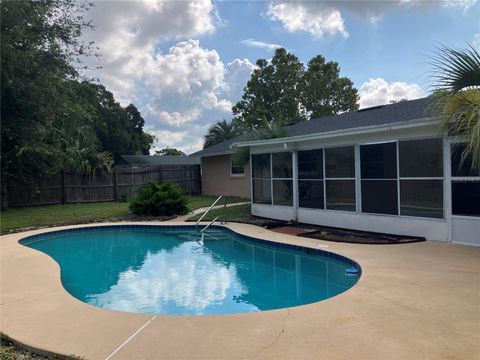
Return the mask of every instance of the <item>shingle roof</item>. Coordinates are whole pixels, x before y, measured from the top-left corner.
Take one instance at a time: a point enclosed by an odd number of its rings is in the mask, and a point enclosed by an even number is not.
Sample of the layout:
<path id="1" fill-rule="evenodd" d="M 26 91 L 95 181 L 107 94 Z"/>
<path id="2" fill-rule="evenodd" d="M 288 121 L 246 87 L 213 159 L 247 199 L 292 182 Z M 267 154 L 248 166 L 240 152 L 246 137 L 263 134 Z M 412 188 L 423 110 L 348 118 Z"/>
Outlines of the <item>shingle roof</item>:
<path id="1" fill-rule="evenodd" d="M 229 146 L 235 142 L 246 141 L 250 139 L 249 134 L 244 134 L 235 138 L 224 141 L 218 144 L 214 145 L 190 155 L 192 157 L 196 157 L 211 156 L 231 153 L 234 151 Z"/>
<path id="2" fill-rule="evenodd" d="M 122 155 L 116 160 L 115 165 L 196 165 L 200 164 L 200 158 L 193 158 L 189 156 L 172 156 L 164 155 L 166 156 L 148 155 Z"/>
<path id="3" fill-rule="evenodd" d="M 385 125 L 425 119 L 431 115 L 429 110 L 431 101 L 430 97 L 407 101 L 402 101 L 397 103 L 361 109 L 357 111 L 348 112 L 337 115 L 329 116 L 302 122 L 287 127 L 287 132 L 289 137 L 324 133 L 334 131 Z M 195 153 L 189 156 L 201 157 L 232 153 L 230 147 L 232 143 L 250 140 L 248 134 L 236 138 L 225 141 Z"/>
<path id="4" fill-rule="evenodd" d="M 359 110 L 302 122 L 289 127 L 288 132 L 288 136 L 296 136 L 342 130 L 359 128 L 371 126 L 378 126 L 411 121 L 424 119 L 430 116 L 429 111 L 429 105 L 431 101 L 429 97 L 420 99 L 408 101 L 403 101 L 392 104 L 362 109 Z"/>

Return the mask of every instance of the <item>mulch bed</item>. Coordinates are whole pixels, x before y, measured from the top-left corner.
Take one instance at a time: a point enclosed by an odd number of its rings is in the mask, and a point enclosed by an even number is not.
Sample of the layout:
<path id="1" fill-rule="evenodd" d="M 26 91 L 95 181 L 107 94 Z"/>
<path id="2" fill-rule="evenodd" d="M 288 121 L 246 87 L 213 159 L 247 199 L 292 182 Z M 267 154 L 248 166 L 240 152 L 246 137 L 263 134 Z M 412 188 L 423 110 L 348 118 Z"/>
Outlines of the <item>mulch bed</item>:
<path id="1" fill-rule="evenodd" d="M 269 228 L 270 230 L 281 233 L 297 236 L 329 241 L 350 243 L 367 244 L 399 244 L 425 241 L 425 238 L 409 236 L 370 232 L 322 226 L 295 224 L 288 225 L 286 222 L 281 226 Z"/>

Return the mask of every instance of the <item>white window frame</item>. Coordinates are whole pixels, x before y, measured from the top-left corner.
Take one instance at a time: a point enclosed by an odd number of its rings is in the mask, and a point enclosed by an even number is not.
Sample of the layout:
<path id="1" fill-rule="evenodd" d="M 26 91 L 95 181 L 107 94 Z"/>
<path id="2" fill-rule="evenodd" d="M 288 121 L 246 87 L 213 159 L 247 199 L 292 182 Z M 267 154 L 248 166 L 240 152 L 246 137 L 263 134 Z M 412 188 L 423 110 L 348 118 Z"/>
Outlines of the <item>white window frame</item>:
<path id="1" fill-rule="evenodd" d="M 231 155 L 230 157 L 230 177 L 239 178 L 245 177 L 245 165 L 242 166 L 243 170 L 243 172 L 242 173 L 234 174 L 232 171 L 233 166 L 234 168 L 233 161 L 233 159 Z M 241 167 L 238 165 L 234 167 Z"/>

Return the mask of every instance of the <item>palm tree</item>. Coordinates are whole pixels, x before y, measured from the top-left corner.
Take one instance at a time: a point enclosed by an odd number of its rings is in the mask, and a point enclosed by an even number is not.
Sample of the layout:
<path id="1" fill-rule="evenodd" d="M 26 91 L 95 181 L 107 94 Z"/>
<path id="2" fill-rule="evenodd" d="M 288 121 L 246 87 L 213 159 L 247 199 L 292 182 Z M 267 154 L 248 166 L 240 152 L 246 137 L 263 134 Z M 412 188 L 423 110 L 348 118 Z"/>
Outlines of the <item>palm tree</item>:
<path id="1" fill-rule="evenodd" d="M 98 171 L 103 172 L 109 172 L 111 163 L 111 153 L 100 151 L 99 143 L 95 135 L 88 126 L 82 125 L 74 119 L 66 117 L 57 126 L 53 126 L 52 137 L 57 147 L 58 153 L 58 162 L 62 171 L 69 171 L 78 174 L 91 175 L 95 175 Z"/>
<path id="2" fill-rule="evenodd" d="M 225 119 L 218 122 L 209 128 L 207 135 L 205 137 L 204 149 L 211 146 L 219 143 L 236 137 L 242 135 L 245 131 L 243 126 L 240 120 L 235 118 L 228 122 Z"/>
<path id="3" fill-rule="evenodd" d="M 466 138 L 466 146 L 462 153 L 462 161 L 471 158 L 472 168 L 480 171 L 480 54 L 471 44 L 466 50 L 458 50 L 444 46 L 440 47 L 433 58 L 433 64 L 434 69 L 432 77 L 435 92 L 434 101 L 435 108 L 441 120 L 440 130 L 452 136 L 460 136 Z"/>
<path id="4" fill-rule="evenodd" d="M 253 129 L 245 138 L 246 141 L 263 140 L 267 140 L 271 139 L 287 137 L 288 133 L 285 123 L 287 122 L 280 116 L 278 116 L 275 122 L 269 122 L 265 117 L 262 119 L 263 127 Z M 233 158 L 236 163 L 240 165 L 245 165 L 249 162 L 250 156 L 250 151 L 249 147 L 237 147 L 233 155 Z"/>

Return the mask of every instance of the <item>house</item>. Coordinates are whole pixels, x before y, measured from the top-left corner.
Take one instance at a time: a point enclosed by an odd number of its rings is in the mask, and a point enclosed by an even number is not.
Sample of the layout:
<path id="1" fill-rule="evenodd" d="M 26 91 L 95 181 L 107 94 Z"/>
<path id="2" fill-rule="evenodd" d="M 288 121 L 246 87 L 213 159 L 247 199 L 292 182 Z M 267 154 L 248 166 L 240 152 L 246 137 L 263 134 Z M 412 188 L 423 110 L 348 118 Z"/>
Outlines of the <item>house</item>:
<path id="1" fill-rule="evenodd" d="M 336 227 L 424 237 L 428 239 L 480 246 L 480 174 L 471 170 L 468 159 L 462 163 L 460 159 L 462 140 L 446 137 L 439 133 L 438 120 L 431 116 L 430 98 L 421 99 L 374 107 L 299 123 L 288 128 L 288 137 L 257 141 L 235 141 L 217 146 L 226 152 L 226 146 L 249 147 L 251 156 L 250 167 L 251 176 L 245 170 L 245 177 L 249 177 L 251 182 L 252 214 L 263 217 Z M 229 164 L 227 156 L 222 164 L 218 163 L 216 172 L 225 172 Z M 221 180 L 204 176 L 204 184 Z"/>
<path id="2" fill-rule="evenodd" d="M 217 195 L 236 196 L 244 198 L 251 198 L 251 193 L 250 166 L 239 165 L 235 163 L 233 155 L 234 151 L 231 144 L 247 139 L 245 135 L 232 139 L 228 140 L 212 146 L 190 155 L 201 160 L 202 186 L 202 194 L 207 195 Z"/>

